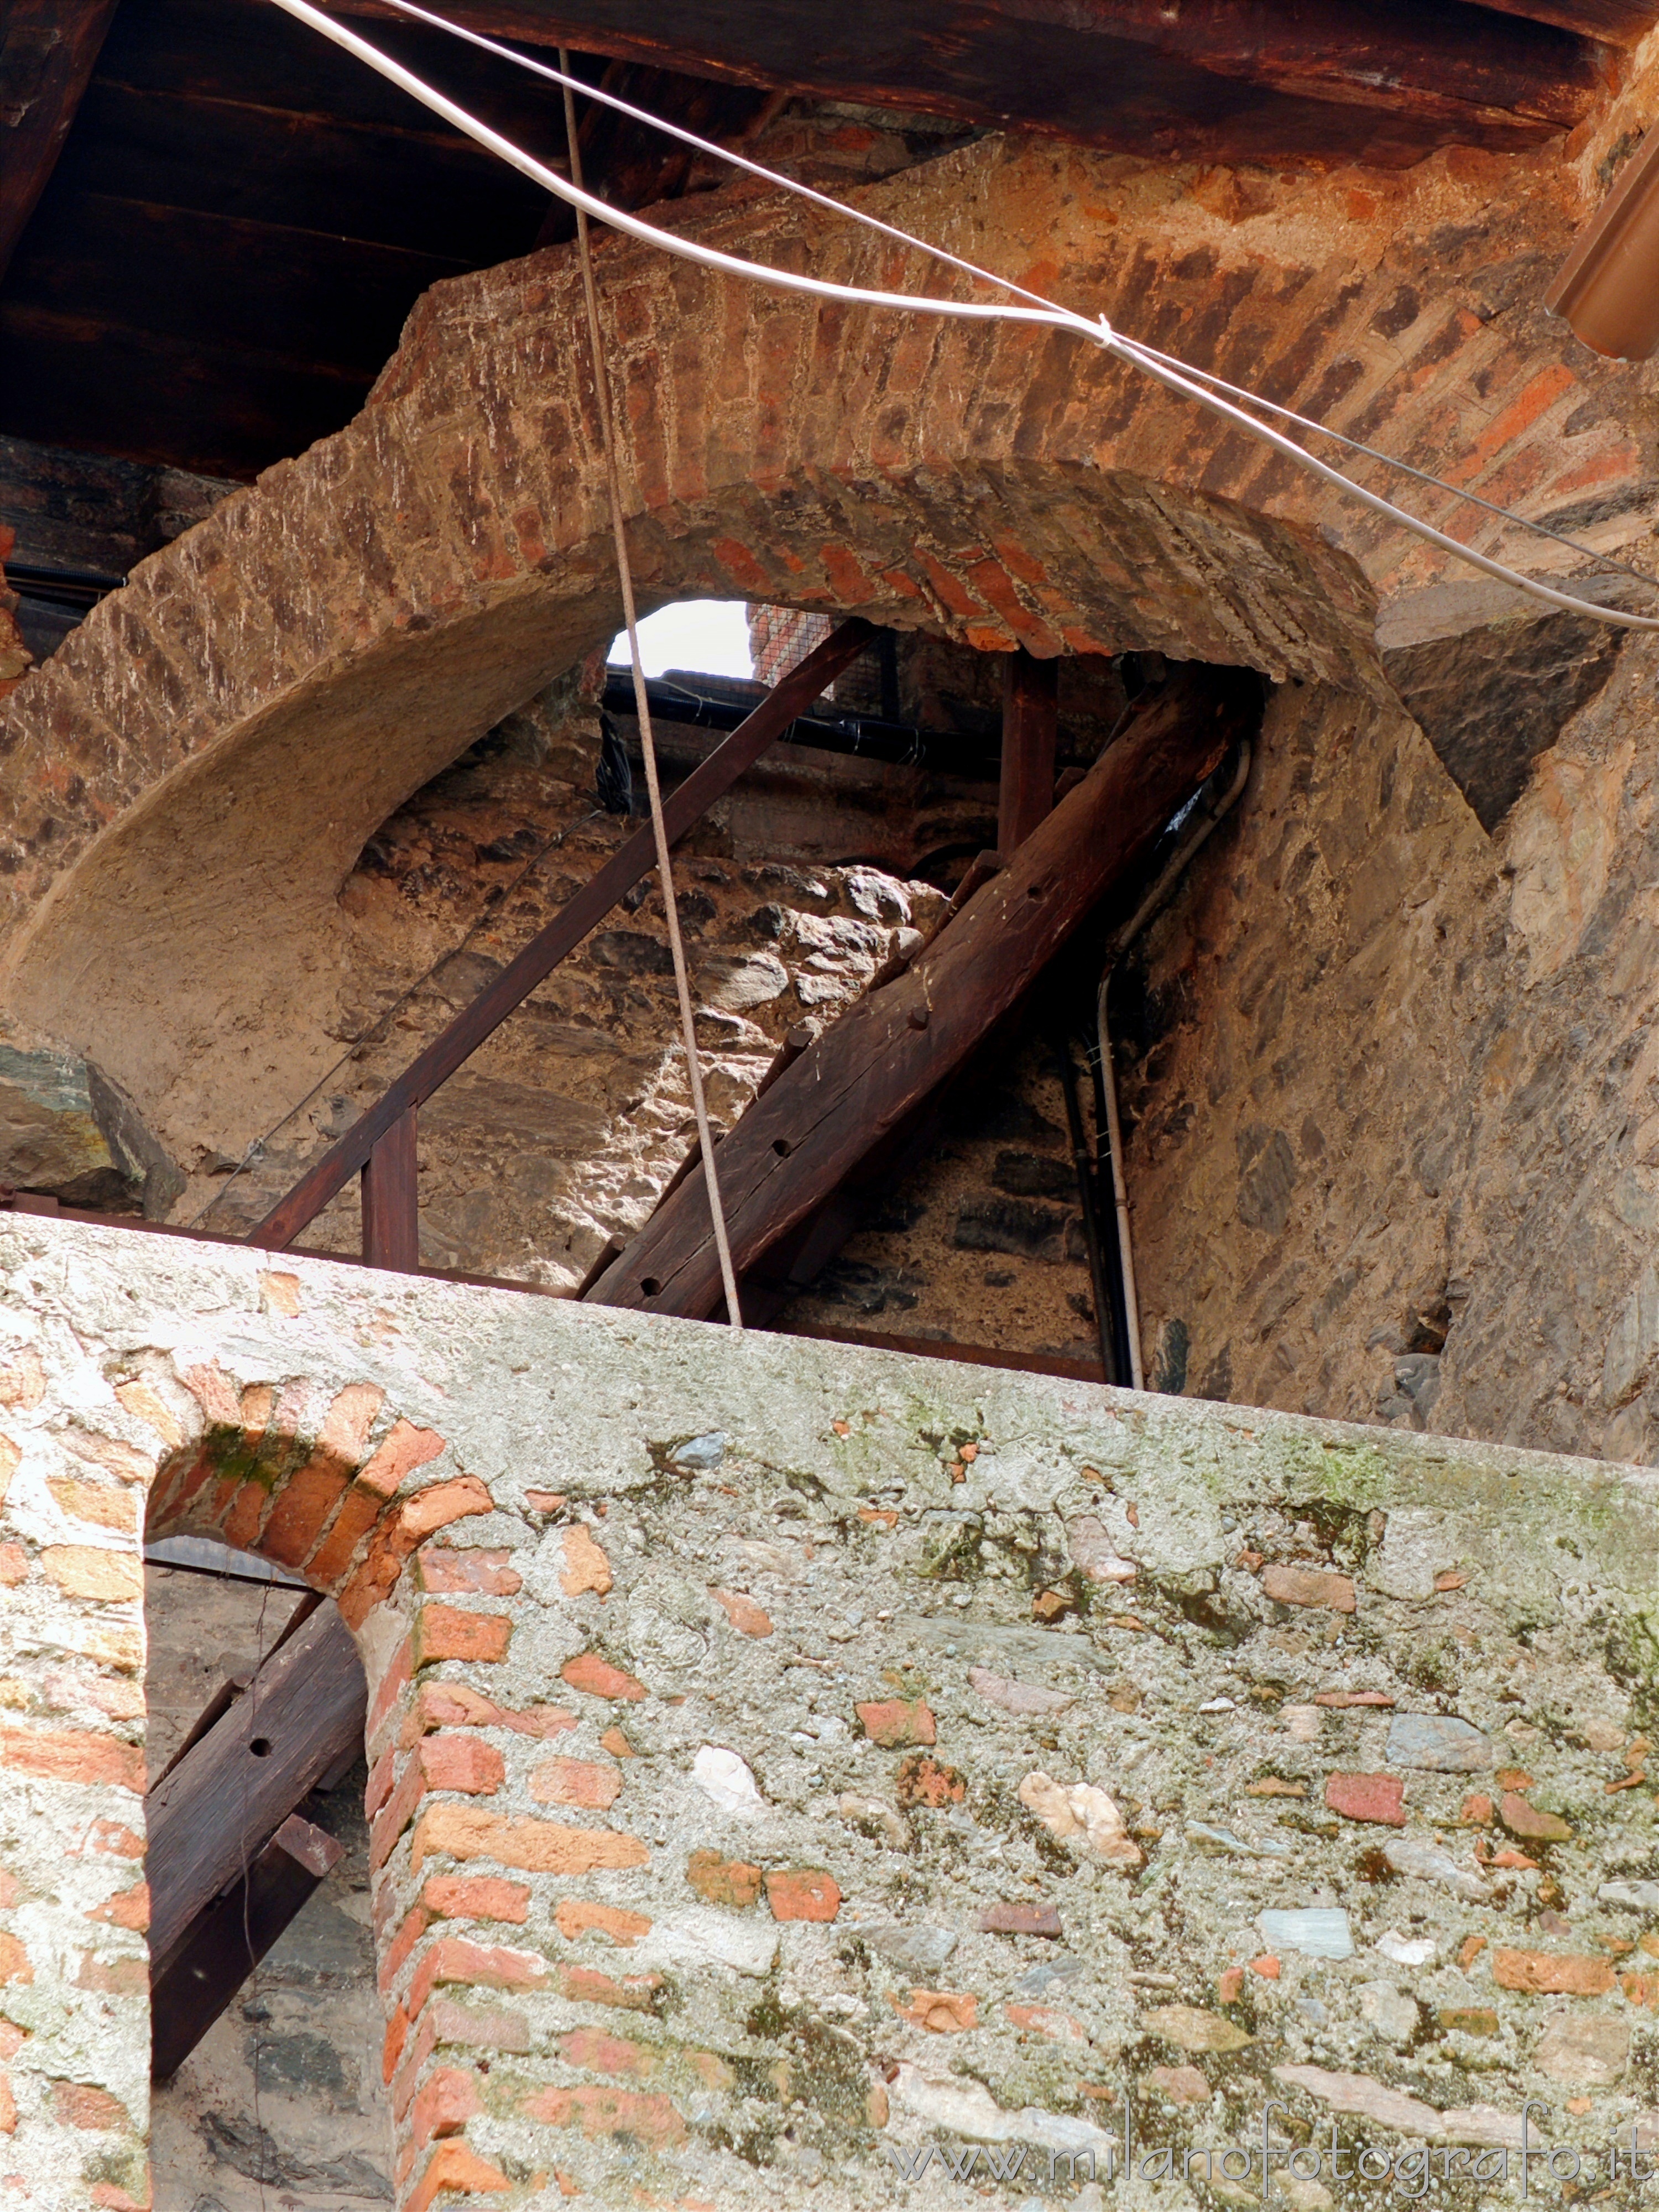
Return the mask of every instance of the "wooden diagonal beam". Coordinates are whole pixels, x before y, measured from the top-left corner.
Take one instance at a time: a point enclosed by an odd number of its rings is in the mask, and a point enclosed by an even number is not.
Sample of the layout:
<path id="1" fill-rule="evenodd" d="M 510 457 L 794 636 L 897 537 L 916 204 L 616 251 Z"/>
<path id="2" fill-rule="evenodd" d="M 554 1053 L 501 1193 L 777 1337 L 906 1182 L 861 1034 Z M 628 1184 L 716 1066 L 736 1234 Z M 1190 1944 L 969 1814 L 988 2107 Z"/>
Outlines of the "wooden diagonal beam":
<path id="1" fill-rule="evenodd" d="M 450 0 L 448 14 L 473 29 L 536 45 L 554 45 L 823 98 L 845 98 L 1048 131 L 1109 149 L 1172 159 L 1262 157 L 1319 149 L 1398 161 L 1410 148 L 1450 143 L 1522 146 L 1573 126 L 1610 88 L 1605 37 L 1631 43 L 1647 0 L 896 0 L 826 15 L 809 0 L 772 0 L 766 8 L 732 9 L 729 0 L 684 0 L 670 10 L 655 0 Z M 346 15 L 387 15 L 383 0 L 334 0 Z"/>
<path id="2" fill-rule="evenodd" d="M 9 0 L 0 17 L 0 277 L 3 276 L 16 244 L 52 173 L 86 88 L 114 13 L 117 0 Z"/>
<path id="3" fill-rule="evenodd" d="M 496 977 L 449 1023 L 378 1100 L 249 1233 L 245 1242 L 267 1249 L 285 1249 L 366 1164 L 381 1139 L 452 1076 L 656 863 L 653 832 L 648 826 L 635 832 Z M 777 684 L 761 704 L 663 803 L 670 842 L 680 838 L 865 649 L 878 633 L 872 624 L 856 617 L 844 623 Z"/>
<path id="4" fill-rule="evenodd" d="M 1184 666 L 902 977 L 850 1008 L 744 1115 L 720 1146 L 720 1184 L 739 1276 L 831 1194 L 974 1050 L 987 1031 L 1012 1008 L 1097 902 L 1144 856 L 1172 815 L 1261 717 L 1261 681 L 1248 671 Z M 703 1183 L 690 1178 L 587 1291 L 591 1301 L 704 1319 L 715 1312 L 721 1293 Z"/>
<path id="5" fill-rule="evenodd" d="M 147 1799 L 146 1872 L 151 1892 L 150 1948 L 153 1960 L 166 1966 L 192 1923 L 252 1865 L 272 1836 L 312 1789 L 362 1746 L 367 1701 L 365 1680 L 354 1642 L 332 1605 L 319 1608 L 262 1667 L 244 1694 L 158 1783 Z"/>

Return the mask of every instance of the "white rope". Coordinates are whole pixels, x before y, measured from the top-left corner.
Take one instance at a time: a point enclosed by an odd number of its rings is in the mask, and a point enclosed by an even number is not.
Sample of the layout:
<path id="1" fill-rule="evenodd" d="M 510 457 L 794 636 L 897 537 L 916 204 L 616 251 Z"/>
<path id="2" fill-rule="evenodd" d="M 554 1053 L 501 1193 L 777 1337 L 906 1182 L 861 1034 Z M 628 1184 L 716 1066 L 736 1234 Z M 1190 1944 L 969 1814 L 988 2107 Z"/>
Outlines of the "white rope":
<path id="1" fill-rule="evenodd" d="M 675 979 L 692 1103 L 729 1325 L 740 1333 L 744 1325 L 734 1267 L 721 1200 L 696 1030 L 695 1012 L 678 916 L 667 833 L 664 817 L 650 708 L 637 630 L 635 599 L 626 540 L 611 396 L 586 209 L 577 204 L 576 220 L 589 337 L 612 526 L 656 857 Z M 573 179 L 579 189 L 582 173 L 574 97 L 568 80 L 562 99 Z"/>
<path id="2" fill-rule="evenodd" d="M 750 277 L 811 293 L 939 313 L 1043 322 L 1084 335 L 1197 404 L 1267 441 L 1281 453 L 1441 550 L 1542 602 L 1630 629 L 1659 629 L 1659 617 L 1640 616 L 1560 592 L 1478 552 L 1355 483 L 1237 408 L 1219 404 L 1199 384 L 1291 422 L 1651 586 L 1656 580 L 1551 528 L 1297 413 L 1113 330 L 1103 316 L 1092 322 L 1005 276 L 661 118 L 614 94 L 407 0 L 385 0 L 393 9 L 606 106 L 714 158 L 1031 304 L 1025 310 L 841 287 L 710 252 L 594 199 L 587 204 L 611 226 L 707 264 L 738 269 Z M 275 2 L 309 21 L 317 12 L 301 0 Z M 570 188 L 548 173 L 538 178 L 562 198 L 573 198 Z M 402 71 L 394 78 L 422 99 L 430 89 L 413 90 L 420 81 Z M 528 174 L 527 160 L 514 148 L 507 156 Z M 482 143 L 484 126 L 459 123 Z M 378 51 L 358 40 L 366 58 Z"/>

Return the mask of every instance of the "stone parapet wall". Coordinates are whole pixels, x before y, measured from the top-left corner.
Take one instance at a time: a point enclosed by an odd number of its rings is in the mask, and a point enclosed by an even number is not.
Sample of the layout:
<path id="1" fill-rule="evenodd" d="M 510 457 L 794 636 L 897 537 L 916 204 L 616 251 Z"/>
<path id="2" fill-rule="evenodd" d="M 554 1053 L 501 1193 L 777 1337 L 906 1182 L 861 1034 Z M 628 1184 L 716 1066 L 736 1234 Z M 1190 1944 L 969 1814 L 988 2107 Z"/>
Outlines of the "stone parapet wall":
<path id="1" fill-rule="evenodd" d="M 1651 2127 L 1659 1923 L 1650 1783 L 1655 1481 L 1644 1473 L 660 1321 L 388 1275 L 19 1218 L 0 1228 L 5 1451 L 0 1945 L 0 2177 L 20 2205 L 128 2209 L 146 2202 L 139 1523 L 216 1532 L 337 1593 L 370 1674 L 370 1859 L 400 2204 L 894 2204 L 917 2156 L 1084 2159 L 1107 2178 L 1127 2090 L 1143 2152 L 1134 2195 L 1154 2201 L 1161 2158 L 1259 2141 L 1263 2099 L 1279 2098 L 1281 2141 L 1343 2154 L 1294 2203 L 1370 2201 L 1351 2172 L 1358 2150 L 1517 2157 L 1522 2100 L 1547 2142 L 1596 2147 Z"/>

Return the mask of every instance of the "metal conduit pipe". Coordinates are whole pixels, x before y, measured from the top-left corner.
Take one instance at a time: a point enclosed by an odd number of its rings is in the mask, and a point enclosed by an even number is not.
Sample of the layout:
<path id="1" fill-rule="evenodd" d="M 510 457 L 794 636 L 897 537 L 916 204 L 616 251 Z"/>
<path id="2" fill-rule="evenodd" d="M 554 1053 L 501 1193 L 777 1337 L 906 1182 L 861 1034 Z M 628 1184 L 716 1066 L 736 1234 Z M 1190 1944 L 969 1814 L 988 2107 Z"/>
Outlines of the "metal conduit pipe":
<path id="1" fill-rule="evenodd" d="M 1109 939 L 1097 994 L 1097 1034 L 1112 1179 L 1132 1389 L 1145 1389 L 1139 1319 L 1117 1094 L 1109 1024 L 1108 995 L 1116 967 L 1126 952 L 1167 902 L 1197 853 L 1243 794 L 1254 758 L 1252 744 L 1241 739 L 1231 770 L 1224 766 L 1212 781 L 1210 797 L 1198 798 L 1179 844 L 1139 905 Z"/>

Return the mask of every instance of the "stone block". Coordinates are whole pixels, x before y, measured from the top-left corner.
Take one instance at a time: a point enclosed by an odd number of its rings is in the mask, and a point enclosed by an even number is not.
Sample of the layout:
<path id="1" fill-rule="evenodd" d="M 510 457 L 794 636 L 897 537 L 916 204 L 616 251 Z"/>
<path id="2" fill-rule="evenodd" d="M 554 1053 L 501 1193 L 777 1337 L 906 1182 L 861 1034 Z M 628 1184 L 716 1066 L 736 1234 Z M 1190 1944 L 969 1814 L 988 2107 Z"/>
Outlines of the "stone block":
<path id="1" fill-rule="evenodd" d="M 131 1099 L 89 1060 L 62 1047 L 0 1040 L 0 1183 L 24 1192 L 53 1196 L 66 1206 L 163 1218 L 185 1187 L 185 1178 L 144 1125 Z"/>

